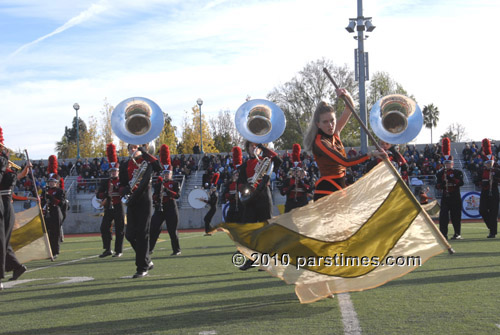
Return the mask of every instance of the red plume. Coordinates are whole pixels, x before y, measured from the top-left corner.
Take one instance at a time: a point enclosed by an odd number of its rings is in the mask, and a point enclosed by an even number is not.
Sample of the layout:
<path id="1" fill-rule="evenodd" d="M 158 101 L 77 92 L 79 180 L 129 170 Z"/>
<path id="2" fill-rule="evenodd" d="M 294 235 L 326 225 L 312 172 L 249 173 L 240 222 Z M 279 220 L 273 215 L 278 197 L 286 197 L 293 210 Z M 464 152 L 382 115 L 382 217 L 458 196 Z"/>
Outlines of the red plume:
<path id="1" fill-rule="evenodd" d="M 236 146 L 232 148 L 233 164 L 236 167 L 240 166 L 242 163 L 242 150 L 240 147 Z"/>
<path id="2" fill-rule="evenodd" d="M 3 144 L 4 144 L 3 130 L 0 126 L 0 143 Z"/>
<path id="3" fill-rule="evenodd" d="M 300 144 L 296 143 L 294 145 L 293 143 L 292 154 L 292 162 L 300 162 L 301 160 L 300 158 L 301 148 Z"/>
<path id="4" fill-rule="evenodd" d="M 214 186 L 216 186 L 219 179 L 220 174 L 219 173 L 215 173 L 212 178 L 211 183 Z"/>
<path id="5" fill-rule="evenodd" d="M 116 148 L 114 144 L 112 143 L 108 143 L 110 144 L 107 144 L 106 152 L 109 164 L 110 163 L 115 163 L 119 160 L 117 160 Z"/>
<path id="6" fill-rule="evenodd" d="M 170 151 L 168 146 L 166 144 L 162 144 L 160 148 L 160 161 L 162 165 L 171 165 Z"/>
<path id="7" fill-rule="evenodd" d="M 482 149 L 484 154 L 487 155 L 491 155 L 492 153 L 491 147 L 491 143 L 489 139 L 487 138 L 486 138 L 482 140 Z"/>
<path id="8" fill-rule="evenodd" d="M 57 159 L 55 155 L 50 155 L 48 161 L 48 166 L 47 171 L 49 174 L 53 173 L 57 174 L 58 167 L 58 163 Z"/>
<path id="9" fill-rule="evenodd" d="M 450 154 L 451 149 L 450 148 L 450 139 L 448 137 L 444 137 L 442 141 L 442 152 L 444 156 L 449 156 Z"/>

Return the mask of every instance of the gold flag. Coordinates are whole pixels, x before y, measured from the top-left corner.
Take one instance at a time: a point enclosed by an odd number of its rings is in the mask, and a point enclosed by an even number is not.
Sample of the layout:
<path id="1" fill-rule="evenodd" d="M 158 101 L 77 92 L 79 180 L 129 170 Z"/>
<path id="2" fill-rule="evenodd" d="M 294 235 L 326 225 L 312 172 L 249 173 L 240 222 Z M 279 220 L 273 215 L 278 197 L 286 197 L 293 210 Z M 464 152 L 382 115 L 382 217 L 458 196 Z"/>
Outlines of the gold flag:
<path id="1" fill-rule="evenodd" d="M 15 223 L 10 242 L 12 247 L 15 252 L 17 258 L 20 263 L 25 263 L 32 260 L 43 259 L 51 259 L 52 255 L 41 211 L 39 205 L 15 214 Z"/>
<path id="2" fill-rule="evenodd" d="M 355 183 L 342 191 L 338 191 L 315 202 L 264 222 L 246 224 L 222 223 L 219 227 L 224 229 L 234 241 L 239 249 L 247 258 L 256 259 L 256 263 L 272 274 L 290 284 L 295 284 L 296 293 L 302 303 L 310 303 L 337 293 L 363 290 L 379 286 L 393 279 L 400 277 L 422 265 L 427 259 L 444 251 L 447 247 L 438 236 L 439 232 L 432 228 L 433 223 L 420 206 L 401 179 L 395 176 L 384 161 Z"/>

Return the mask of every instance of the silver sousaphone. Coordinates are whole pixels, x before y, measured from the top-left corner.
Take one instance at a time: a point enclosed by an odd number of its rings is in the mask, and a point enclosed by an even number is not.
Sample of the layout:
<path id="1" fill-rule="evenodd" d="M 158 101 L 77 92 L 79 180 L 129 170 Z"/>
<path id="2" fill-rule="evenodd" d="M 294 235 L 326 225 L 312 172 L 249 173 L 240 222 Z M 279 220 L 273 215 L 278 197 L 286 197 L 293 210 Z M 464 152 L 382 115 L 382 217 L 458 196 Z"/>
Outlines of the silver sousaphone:
<path id="1" fill-rule="evenodd" d="M 235 115 L 235 125 L 238 132 L 247 140 L 251 142 L 260 144 L 272 142 L 280 137 L 283 133 L 286 127 L 286 119 L 282 110 L 275 103 L 262 99 L 254 99 L 247 102 L 240 106 Z M 270 174 L 273 168 L 272 161 L 267 157 L 261 160 L 256 156 L 259 161 L 255 168 L 255 174 L 244 187 L 239 196 L 242 203 L 246 203 L 255 197 L 255 189 L 264 175 Z"/>
<path id="2" fill-rule="evenodd" d="M 423 115 L 419 107 L 415 101 L 403 95 L 397 94 L 391 94 L 383 97 L 377 101 L 370 111 L 370 125 L 377 136 L 384 141 L 391 144 L 401 144 L 411 142 L 419 133 L 423 125 Z"/>

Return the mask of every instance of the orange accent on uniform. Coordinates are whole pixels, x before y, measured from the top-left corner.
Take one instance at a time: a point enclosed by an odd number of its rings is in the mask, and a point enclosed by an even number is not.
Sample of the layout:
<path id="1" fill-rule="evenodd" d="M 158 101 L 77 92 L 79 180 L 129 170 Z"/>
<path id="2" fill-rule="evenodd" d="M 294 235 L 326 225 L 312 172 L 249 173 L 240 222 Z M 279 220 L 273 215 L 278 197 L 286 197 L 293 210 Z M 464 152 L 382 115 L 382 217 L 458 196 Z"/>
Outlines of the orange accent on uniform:
<path id="1" fill-rule="evenodd" d="M 313 154 L 318 166 L 321 175 L 325 177 L 331 176 L 344 177 L 346 168 L 352 166 L 365 162 L 369 159 L 368 155 L 364 155 L 348 159 L 346 155 L 344 147 L 339 137 L 335 135 L 331 139 L 318 133 L 313 146 Z"/>

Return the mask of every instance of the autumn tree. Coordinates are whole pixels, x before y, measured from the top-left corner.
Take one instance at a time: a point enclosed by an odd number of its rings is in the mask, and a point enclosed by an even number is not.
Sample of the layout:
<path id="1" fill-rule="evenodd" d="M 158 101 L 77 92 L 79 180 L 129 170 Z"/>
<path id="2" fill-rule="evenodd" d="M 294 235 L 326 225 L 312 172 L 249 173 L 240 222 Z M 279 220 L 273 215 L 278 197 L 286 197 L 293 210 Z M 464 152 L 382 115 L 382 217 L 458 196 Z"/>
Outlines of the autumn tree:
<path id="1" fill-rule="evenodd" d="M 76 157 L 77 153 L 77 120 L 76 115 L 73 119 L 71 128 L 66 127 L 63 135 L 60 141 L 56 142 L 55 150 L 57 153 L 58 158 L 64 159 L 65 158 L 71 158 Z M 78 118 L 78 128 L 79 130 L 78 135 L 80 138 L 80 149 L 82 148 L 82 144 L 81 139 L 84 133 L 87 132 L 87 127 L 84 121 L 80 118 Z"/>
<path id="2" fill-rule="evenodd" d="M 358 94 L 358 88 L 354 80 L 354 74 L 346 65 L 340 66 L 335 65 L 329 60 L 322 59 L 308 63 L 297 75 L 288 82 L 281 86 L 276 88 L 267 95 L 268 99 L 276 103 L 284 112 L 287 124 L 286 128 L 283 134 L 275 143 L 276 148 L 281 149 L 290 149 L 294 143 L 302 143 L 304 134 L 307 128 L 308 123 L 316 107 L 320 101 L 324 101 L 332 103 L 339 117 L 344 108 L 344 102 L 340 99 L 336 99 L 335 89 L 324 73 L 322 68 L 327 68 L 340 87 L 346 88 L 356 101 Z M 343 140 L 347 143 L 359 143 L 359 127 L 354 119 L 350 121 L 343 130 Z"/>
<path id="3" fill-rule="evenodd" d="M 107 98 L 105 98 L 103 108 L 100 112 L 101 116 L 101 122 L 98 127 L 99 127 L 99 131 L 101 136 L 99 140 L 101 146 L 105 148 L 107 144 L 113 142 L 113 133 L 111 125 L 111 117 L 114 107 L 108 103 Z"/>
<path id="4" fill-rule="evenodd" d="M 155 142 L 158 151 L 161 145 L 164 144 L 168 145 L 171 154 L 177 154 L 178 152 L 177 150 L 178 142 L 177 138 L 175 134 L 177 130 L 177 127 L 173 126 L 172 122 L 172 118 L 166 113 L 164 113 L 164 120 L 165 120 L 163 129 L 159 136 Z"/>
<path id="5" fill-rule="evenodd" d="M 240 146 L 243 142 L 243 138 L 236 129 L 234 119 L 234 113 L 228 110 L 223 111 L 221 110 L 216 118 L 209 118 L 209 123 L 214 144 L 218 152 L 230 152 L 234 146 Z"/>
<path id="6" fill-rule="evenodd" d="M 196 143 L 201 145 L 200 136 L 200 114 L 198 105 L 195 105 L 192 109 L 190 113 L 186 111 L 186 115 L 183 121 L 183 129 L 181 139 L 181 141 L 177 147 L 178 149 L 178 153 L 192 153 L 192 149 Z M 209 130 L 209 126 L 203 114 L 201 121 L 201 126 L 203 137 L 203 152 L 208 153 L 219 153 L 214 144 L 214 141 Z"/>

